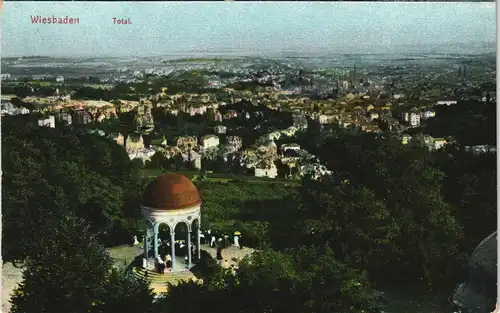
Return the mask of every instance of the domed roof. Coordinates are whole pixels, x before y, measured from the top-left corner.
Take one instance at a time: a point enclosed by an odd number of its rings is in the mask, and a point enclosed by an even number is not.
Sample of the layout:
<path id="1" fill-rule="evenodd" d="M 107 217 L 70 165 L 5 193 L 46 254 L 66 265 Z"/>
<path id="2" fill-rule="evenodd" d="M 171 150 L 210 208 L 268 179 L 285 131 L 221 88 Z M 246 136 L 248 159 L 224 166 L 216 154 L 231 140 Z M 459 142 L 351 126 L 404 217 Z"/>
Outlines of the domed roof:
<path id="1" fill-rule="evenodd" d="M 192 207 L 202 204 L 198 190 L 191 180 L 183 175 L 177 174 L 165 174 L 158 177 L 148 184 L 143 194 L 142 204 L 147 207 L 157 210 L 178 210 Z"/>

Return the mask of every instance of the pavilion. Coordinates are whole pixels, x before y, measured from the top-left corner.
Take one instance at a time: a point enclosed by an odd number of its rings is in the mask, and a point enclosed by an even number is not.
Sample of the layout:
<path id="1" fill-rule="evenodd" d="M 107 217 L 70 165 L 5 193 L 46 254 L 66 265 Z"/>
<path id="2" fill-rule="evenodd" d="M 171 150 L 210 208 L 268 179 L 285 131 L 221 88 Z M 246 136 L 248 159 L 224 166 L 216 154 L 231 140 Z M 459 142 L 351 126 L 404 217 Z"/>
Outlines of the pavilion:
<path id="1" fill-rule="evenodd" d="M 175 246 L 175 229 L 179 224 L 184 223 L 187 227 L 187 242 L 188 260 L 187 269 L 191 268 L 192 264 L 191 237 L 193 229 L 196 233 L 196 251 L 198 259 L 200 258 L 200 236 L 201 214 L 201 201 L 199 191 L 190 179 L 180 174 L 165 174 L 158 177 L 148 184 L 143 194 L 141 209 L 147 225 L 144 235 L 144 257 L 147 261 L 148 266 L 154 263 L 159 256 L 158 249 L 159 242 L 158 237 L 160 225 L 165 224 L 168 226 L 170 234 L 170 242 L 172 262 L 172 268 L 174 271 L 176 267 Z M 152 241 L 154 258 L 152 262 L 149 252 L 151 240 Z"/>

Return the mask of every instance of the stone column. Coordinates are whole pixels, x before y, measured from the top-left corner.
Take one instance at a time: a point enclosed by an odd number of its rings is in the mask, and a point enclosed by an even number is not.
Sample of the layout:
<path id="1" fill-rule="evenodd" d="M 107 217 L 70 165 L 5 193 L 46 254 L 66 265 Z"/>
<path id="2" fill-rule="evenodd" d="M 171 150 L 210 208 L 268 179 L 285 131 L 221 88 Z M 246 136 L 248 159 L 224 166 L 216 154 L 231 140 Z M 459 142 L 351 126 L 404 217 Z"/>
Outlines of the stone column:
<path id="1" fill-rule="evenodd" d="M 197 256 L 198 254 L 197 260 L 199 261 L 201 259 L 201 255 L 200 240 L 200 234 L 201 230 L 199 227 L 197 230 Z"/>
<path id="2" fill-rule="evenodd" d="M 154 250 L 154 257 L 156 261 L 158 257 L 158 239 L 159 225 L 155 225 L 153 226 L 154 234 L 153 240 Z"/>
<path id="3" fill-rule="evenodd" d="M 146 226 L 146 229 L 144 233 L 143 241 L 144 253 L 144 257 L 147 261 L 148 259 L 148 248 L 149 250 L 148 243 L 148 229 Z"/>
<path id="4" fill-rule="evenodd" d="M 173 272 L 175 261 L 175 231 L 171 231 L 171 250 L 172 266 L 172 270 Z"/>
<path id="5" fill-rule="evenodd" d="M 190 268 L 192 264 L 191 244 L 191 231 L 188 231 L 187 236 L 188 255 L 188 265 L 187 263 L 188 268 Z"/>

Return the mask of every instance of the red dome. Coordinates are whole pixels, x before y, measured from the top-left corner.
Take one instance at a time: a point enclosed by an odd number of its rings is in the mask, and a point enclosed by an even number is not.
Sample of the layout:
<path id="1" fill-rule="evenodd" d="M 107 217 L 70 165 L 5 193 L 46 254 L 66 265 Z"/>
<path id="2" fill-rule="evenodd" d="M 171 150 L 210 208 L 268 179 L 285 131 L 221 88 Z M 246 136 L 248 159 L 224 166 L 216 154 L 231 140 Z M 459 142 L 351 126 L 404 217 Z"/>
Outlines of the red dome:
<path id="1" fill-rule="evenodd" d="M 147 207 L 157 210 L 178 210 L 193 207 L 201 204 L 200 194 L 198 190 L 191 180 L 183 175 L 177 174 L 165 174 L 158 177 L 148 184 L 143 194 L 142 204 Z"/>

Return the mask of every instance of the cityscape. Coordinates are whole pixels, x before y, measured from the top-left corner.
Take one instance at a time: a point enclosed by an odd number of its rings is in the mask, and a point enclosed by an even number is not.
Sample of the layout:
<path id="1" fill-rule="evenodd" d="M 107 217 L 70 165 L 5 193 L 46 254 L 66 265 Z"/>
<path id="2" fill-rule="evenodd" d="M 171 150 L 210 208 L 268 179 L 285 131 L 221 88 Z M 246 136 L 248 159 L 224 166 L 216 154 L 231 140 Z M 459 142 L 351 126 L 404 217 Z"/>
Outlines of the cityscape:
<path id="1" fill-rule="evenodd" d="M 493 311 L 497 302 L 496 181 L 496 36 L 494 3 L 191 3 L 102 3 L 98 14 L 96 3 L 8 3 L 4 6 L 1 66 L 0 110 L 2 127 L 2 312 L 226 312 L 293 312 L 480 313 Z"/>

